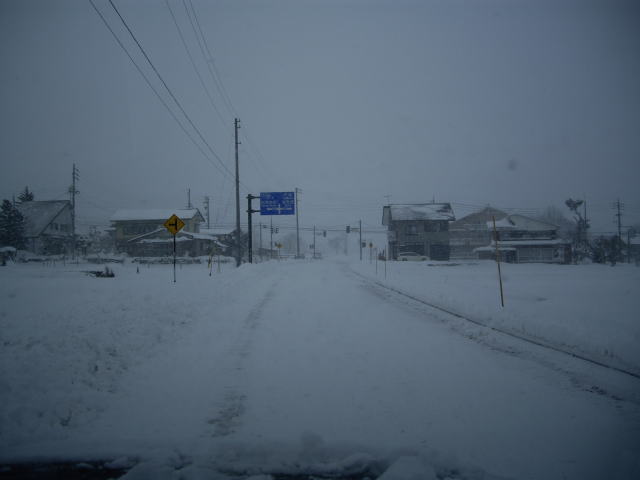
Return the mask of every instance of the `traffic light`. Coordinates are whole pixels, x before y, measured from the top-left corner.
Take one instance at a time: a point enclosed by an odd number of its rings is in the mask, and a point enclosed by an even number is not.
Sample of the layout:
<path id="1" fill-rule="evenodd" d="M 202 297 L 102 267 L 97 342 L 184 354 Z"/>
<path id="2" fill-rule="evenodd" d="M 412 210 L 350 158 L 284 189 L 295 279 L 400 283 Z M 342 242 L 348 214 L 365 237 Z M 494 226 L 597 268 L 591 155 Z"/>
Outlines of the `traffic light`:
<path id="1" fill-rule="evenodd" d="M 346 231 L 347 235 L 349 232 L 350 234 L 351 228 L 350 226 L 346 226 Z"/>
<path id="2" fill-rule="evenodd" d="M 278 233 L 279 232 L 279 228 L 277 226 L 275 229 L 275 233 Z"/>
<path id="3" fill-rule="evenodd" d="M 326 237 L 327 235 L 327 233 L 325 229 L 323 232 L 323 237 Z"/>

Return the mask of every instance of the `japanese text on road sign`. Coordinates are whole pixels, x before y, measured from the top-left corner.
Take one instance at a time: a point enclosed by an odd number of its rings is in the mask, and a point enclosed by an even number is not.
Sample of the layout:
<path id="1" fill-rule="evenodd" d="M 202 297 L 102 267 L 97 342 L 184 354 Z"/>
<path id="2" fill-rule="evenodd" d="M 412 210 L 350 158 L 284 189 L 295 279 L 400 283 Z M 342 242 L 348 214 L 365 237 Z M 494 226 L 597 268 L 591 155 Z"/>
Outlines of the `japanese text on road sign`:
<path id="1" fill-rule="evenodd" d="M 295 192 L 260 192 L 260 215 L 295 215 Z"/>

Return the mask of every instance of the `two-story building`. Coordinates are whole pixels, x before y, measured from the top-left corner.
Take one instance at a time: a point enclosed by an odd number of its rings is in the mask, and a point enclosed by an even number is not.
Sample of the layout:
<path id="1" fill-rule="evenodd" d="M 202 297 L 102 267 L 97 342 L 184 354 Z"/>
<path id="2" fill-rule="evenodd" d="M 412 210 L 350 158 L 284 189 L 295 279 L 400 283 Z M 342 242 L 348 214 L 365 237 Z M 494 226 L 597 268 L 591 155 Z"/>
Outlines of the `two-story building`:
<path id="1" fill-rule="evenodd" d="M 396 261 L 399 253 L 412 252 L 426 256 L 432 260 L 449 260 L 450 256 L 449 229 L 449 222 L 454 221 L 455 217 L 451 205 L 447 203 L 427 203 L 423 204 L 396 204 L 384 206 L 382 222 L 388 229 L 388 257 Z"/>
<path id="2" fill-rule="evenodd" d="M 498 221 L 506 217 L 507 213 L 488 206 L 477 212 L 472 213 L 450 223 L 449 228 L 450 238 L 451 258 L 460 260 L 471 259 L 477 259 L 476 248 L 483 247 L 489 244 L 492 239 L 492 229 L 488 225 L 494 218 Z"/>
<path id="3" fill-rule="evenodd" d="M 530 218 L 523 215 L 513 214 L 496 221 L 495 227 L 498 237 L 497 247 L 503 260 L 508 262 L 521 263 L 570 263 L 572 258 L 571 253 L 571 246 L 569 242 L 558 238 L 558 226 L 542 221 Z M 496 242 L 493 234 L 489 245 L 475 249 L 479 259 L 496 259 Z M 489 231 L 493 232 L 493 220 L 486 223 Z"/>
<path id="4" fill-rule="evenodd" d="M 22 202 L 16 206 L 24 218 L 25 224 L 24 236 L 27 250 L 40 255 L 53 254 L 63 254 L 69 252 L 72 246 L 73 235 L 72 228 L 72 208 L 69 200 L 56 200 L 54 201 L 34 201 Z"/>

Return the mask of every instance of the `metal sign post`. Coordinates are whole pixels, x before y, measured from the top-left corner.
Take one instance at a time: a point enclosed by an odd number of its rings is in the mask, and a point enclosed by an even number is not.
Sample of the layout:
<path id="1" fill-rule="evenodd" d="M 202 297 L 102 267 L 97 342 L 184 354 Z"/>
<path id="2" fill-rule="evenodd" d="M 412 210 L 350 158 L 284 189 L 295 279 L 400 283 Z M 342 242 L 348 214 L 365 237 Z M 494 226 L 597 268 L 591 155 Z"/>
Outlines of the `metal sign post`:
<path id="1" fill-rule="evenodd" d="M 256 213 L 260 210 L 252 210 L 252 200 L 260 197 L 249 194 L 246 196 L 248 203 L 247 211 L 248 217 L 248 262 L 252 264 L 252 249 L 253 251 L 252 242 L 252 213 Z"/>
<path id="2" fill-rule="evenodd" d="M 184 228 L 185 224 L 180 218 L 173 214 L 164 224 L 165 228 L 173 235 L 173 282 L 176 283 L 176 236 L 179 231 Z"/>

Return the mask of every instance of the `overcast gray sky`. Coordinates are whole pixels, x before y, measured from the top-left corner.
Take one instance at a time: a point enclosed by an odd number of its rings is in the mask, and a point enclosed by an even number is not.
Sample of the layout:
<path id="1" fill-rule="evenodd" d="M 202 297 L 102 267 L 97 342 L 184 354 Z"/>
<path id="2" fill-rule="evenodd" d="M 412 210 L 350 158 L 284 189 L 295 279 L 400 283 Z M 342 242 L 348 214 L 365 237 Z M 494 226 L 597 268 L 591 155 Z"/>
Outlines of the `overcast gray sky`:
<path id="1" fill-rule="evenodd" d="M 233 118 L 238 115 L 242 122 L 240 151 L 242 194 L 301 189 L 301 220 L 304 225 L 339 226 L 362 219 L 367 225 L 380 226 L 382 206 L 389 195 L 392 203 L 450 201 L 458 218 L 485 204 L 533 213 L 551 204 L 562 208 L 565 198 L 586 196 L 595 230 L 614 230 L 612 204 L 618 197 L 626 204 L 624 223 L 640 223 L 640 3 L 633 1 L 207 1 L 159 0 L 112 0 L 171 90 L 218 158 L 206 147 L 165 90 L 107 0 L 93 2 L 155 88 L 206 155 L 199 151 L 163 106 L 87 0 L 1 0 L 0 5 L 0 156 L 2 160 L 0 195 L 7 199 L 28 185 L 39 199 L 66 198 L 74 161 L 80 170 L 78 206 L 81 224 L 105 225 L 116 208 L 183 207 L 190 187 L 193 203 L 200 207 L 205 194 L 213 198 L 212 218 L 229 224 L 233 218 L 233 165 Z M 200 24 L 211 56 L 210 71 L 195 35 Z M 203 86 L 184 48 L 172 11 L 207 91 Z"/>

